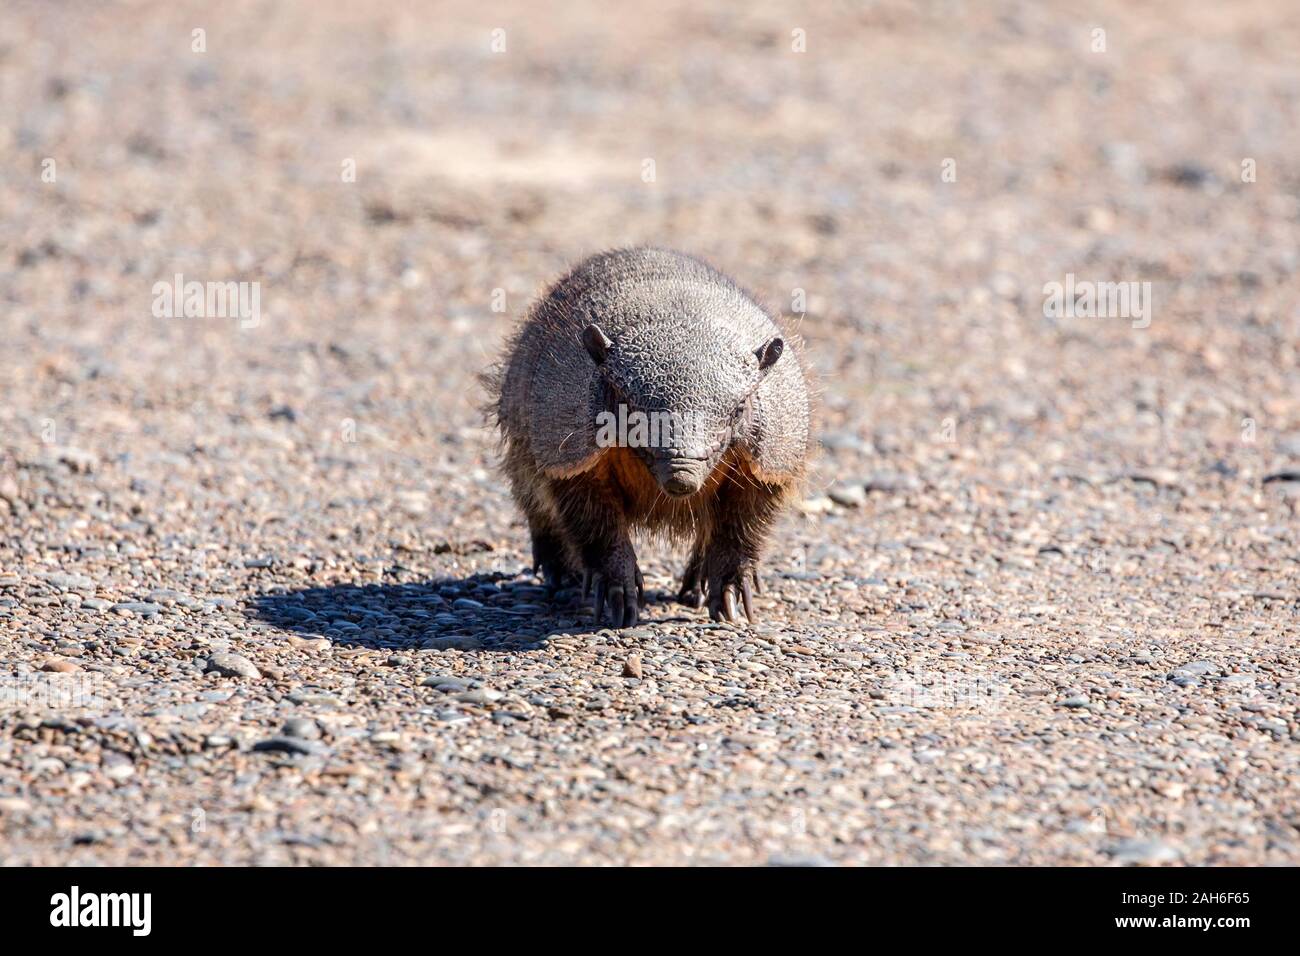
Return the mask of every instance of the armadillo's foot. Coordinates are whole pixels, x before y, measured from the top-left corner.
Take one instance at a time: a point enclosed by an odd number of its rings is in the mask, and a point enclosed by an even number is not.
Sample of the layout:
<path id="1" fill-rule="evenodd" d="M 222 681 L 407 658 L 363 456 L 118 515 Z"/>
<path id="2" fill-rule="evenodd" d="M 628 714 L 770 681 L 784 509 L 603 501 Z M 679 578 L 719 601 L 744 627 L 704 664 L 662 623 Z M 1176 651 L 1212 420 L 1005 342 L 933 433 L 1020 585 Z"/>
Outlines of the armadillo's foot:
<path id="1" fill-rule="evenodd" d="M 583 570 L 581 585 L 581 593 L 584 600 L 588 599 L 591 593 L 591 586 L 594 575 L 590 569 Z M 644 578 L 642 573 L 637 566 L 635 573 L 637 598 L 640 604 L 644 604 Z"/>
<path id="2" fill-rule="evenodd" d="M 710 559 L 707 580 L 708 606 L 711 620 L 739 623 L 742 608 L 746 620 L 752 624 L 758 620 L 753 603 L 753 594 L 758 581 L 757 567 L 745 561 L 718 556 Z"/>
<path id="3" fill-rule="evenodd" d="M 578 581 L 576 574 L 563 562 L 559 560 L 553 560 L 534 565 L 532 570 L 539 578 L 542 585 L 546 590 L 548 599 L 555 600 L 561 591 L 576 585 Z"/>
<path id="4" fill-rule="evenodd" d="M 541 575 L 542 583 L 546 590 L 548 597 L 553 598 L 565 585 L 566 574 L 563 568 L 558 565 L 547 564 L 539 567 L 535 566 L 533 570 Z"/>
<path id="5" fill-rule="evenodd" d="M 624 543 L 610 551 L 597 565 L 585 569 L 583 575 L 583 598 L 592 595 L 594 619 L 595 624 L 602 624 L 606 608 L 610 613 L 610 623 L 615 627 L 629 627 L 638 623 L 640 602 L 644 602 L 644 578 L 638 566 L 630 543 Z"/>
<path id="6" fill-rule="evenodd" d="M 695 608 L 699 608 L 703 606 L 704 602 L 704 593 L 699 586 L 689 588 L 684 585 L 679 591 L 677 597 L 678 602 L 688 607 Z"/>
<path id="7" fill-rule="evenodd" d="M 571 578 L 565 559 L 563 549 L 558 539 L 552 534 L 535 531 L 533 535 L 533 571 L 541 576 L 542 584 L 546 588 L 549 597 L 554 598 L 557 592 L 562 589 Z"/>
<path id="8" fill-rule="evenodd" d="M 677 601 L 689 607 L 696 608 L 702 607 L 704 602 L 704 596 L 701 577 L 701 559 L 693 553 L 683 573 L 681 586 L 677 595 Z"/>

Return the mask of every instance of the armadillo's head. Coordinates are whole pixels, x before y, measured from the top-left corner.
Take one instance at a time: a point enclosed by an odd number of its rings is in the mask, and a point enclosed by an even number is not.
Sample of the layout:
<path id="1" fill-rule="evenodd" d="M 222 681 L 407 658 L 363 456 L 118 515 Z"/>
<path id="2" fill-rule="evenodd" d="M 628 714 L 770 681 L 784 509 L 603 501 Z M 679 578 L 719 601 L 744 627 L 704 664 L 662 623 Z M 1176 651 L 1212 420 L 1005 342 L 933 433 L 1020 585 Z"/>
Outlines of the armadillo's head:
<path id="1" fill-rule="evenodd" d="M 597 445 L 618 445 L 634 449 L 663 491 L 676 498 L 697 493 L 727 451 L 749 435 L 752 397 L 768 371 L 781 357 L 785 345 L 778 335 L 757 344 L 743 342 L 731 328 L 706 322 L 647 323 L 624 330 L 614 342 L 595 324 L 585 326 L 582 344 L 600 370 L 606 390 L 597 424 Z"/>

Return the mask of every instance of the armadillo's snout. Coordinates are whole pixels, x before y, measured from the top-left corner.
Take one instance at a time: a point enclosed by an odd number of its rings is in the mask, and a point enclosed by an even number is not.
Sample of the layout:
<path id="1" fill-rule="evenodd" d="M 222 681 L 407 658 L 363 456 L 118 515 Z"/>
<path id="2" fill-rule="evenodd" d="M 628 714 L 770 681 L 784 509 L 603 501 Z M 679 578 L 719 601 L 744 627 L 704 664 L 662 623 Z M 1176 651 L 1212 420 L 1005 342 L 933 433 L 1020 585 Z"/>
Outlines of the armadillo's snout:
<path id="1" fill-rule="evenodd" d="M 656 463 L 656 477 L 661 486 L 670 494 L 677 497 L 689 496 L 699 491 L 706 477 L 706 461 L 702 459 L 688 458 L 665 458 Z"/>

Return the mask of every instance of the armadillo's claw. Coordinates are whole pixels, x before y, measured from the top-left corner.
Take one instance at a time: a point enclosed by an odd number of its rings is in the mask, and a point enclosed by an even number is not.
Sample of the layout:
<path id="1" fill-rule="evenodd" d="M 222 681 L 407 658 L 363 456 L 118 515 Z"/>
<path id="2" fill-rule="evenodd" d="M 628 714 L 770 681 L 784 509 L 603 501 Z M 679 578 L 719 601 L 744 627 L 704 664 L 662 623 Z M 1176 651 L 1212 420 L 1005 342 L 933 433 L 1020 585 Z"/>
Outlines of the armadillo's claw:
<path id="1" fill-rule="evenodd" d="M 594 582 L 593 611 L 594 623 L 598 625 L 602 623 L 606 607 L 610 612 L 610 625 L 617 628 L 634 626 L 639 620 L 640 603 L 638 599 L 639 588 L 621 583 L 611 583 L 605 575 L 598 572 L 592 575 Z"/>
<path id="2" fill-rule="evenodd" d="M 707 581 L 707 601 L 711 620 L 738 624 L 746 622 L 750 624 L 756 623 L 758 616 L 755 610 L 752 583 L 757 583 L 757 571 L 743 563 L 739 568 L 711 569 Z M 744 613 L 744 622 L 741 617 L 741 608 Z"/>
<path id="3" fill-rule="evenodd" d="M 742 580 L 741 592 L 743 607 L 747 619 L 751 624 L 755 622 L 755 616 L 753 608 L 753 599 L 750 580 L 747 578 Z M 757 578 L 756 571 L 753 576 L 756 581 Z"/>
<path id="4" fill-rule="evenodd" d="M 612 619 L 611 623 L 617 627 L 629 627 L 635 625 L 638 619 L 638 607 L 635 589 L 628 589 L 621 586 L 616 586 L 610 589 L 609 597 Z"/>
<path id="5" fill-rule="evenodd" d="M 724 589 L 723 604 L 726 618 L 730 622 L 738 621 L 739 613 L 737 608 L 735 590 L 732 586 Z"/>

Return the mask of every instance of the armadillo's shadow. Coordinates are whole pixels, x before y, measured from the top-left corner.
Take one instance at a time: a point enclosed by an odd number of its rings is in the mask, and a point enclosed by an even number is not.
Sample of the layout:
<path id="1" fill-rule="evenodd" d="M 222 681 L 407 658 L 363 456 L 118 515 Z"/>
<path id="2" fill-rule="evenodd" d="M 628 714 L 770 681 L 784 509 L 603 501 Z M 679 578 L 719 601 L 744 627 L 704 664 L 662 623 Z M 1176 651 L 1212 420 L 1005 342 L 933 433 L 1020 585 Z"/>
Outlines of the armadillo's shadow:
<path id="1" fill-rule="evenodd" d="M 297 590 L 275 589 L 253 597 L 245 612 L 284 631 L 304 637 L 323 637 L 341 646 L 393 650 L 447 647 L 476 652 L 513 652 L 543 647 L 550 636 L 595 631 L 589 607 L 575 590 L 561 591 L 553 601 L 532 578 L 497 572 L 413 583 L 377 584 L 342 584 Z M 647 598 L 659 608 L 656 621 L 687 620 L 662 612 L 673 606 L 666 592 L 649 591 Z"/>

